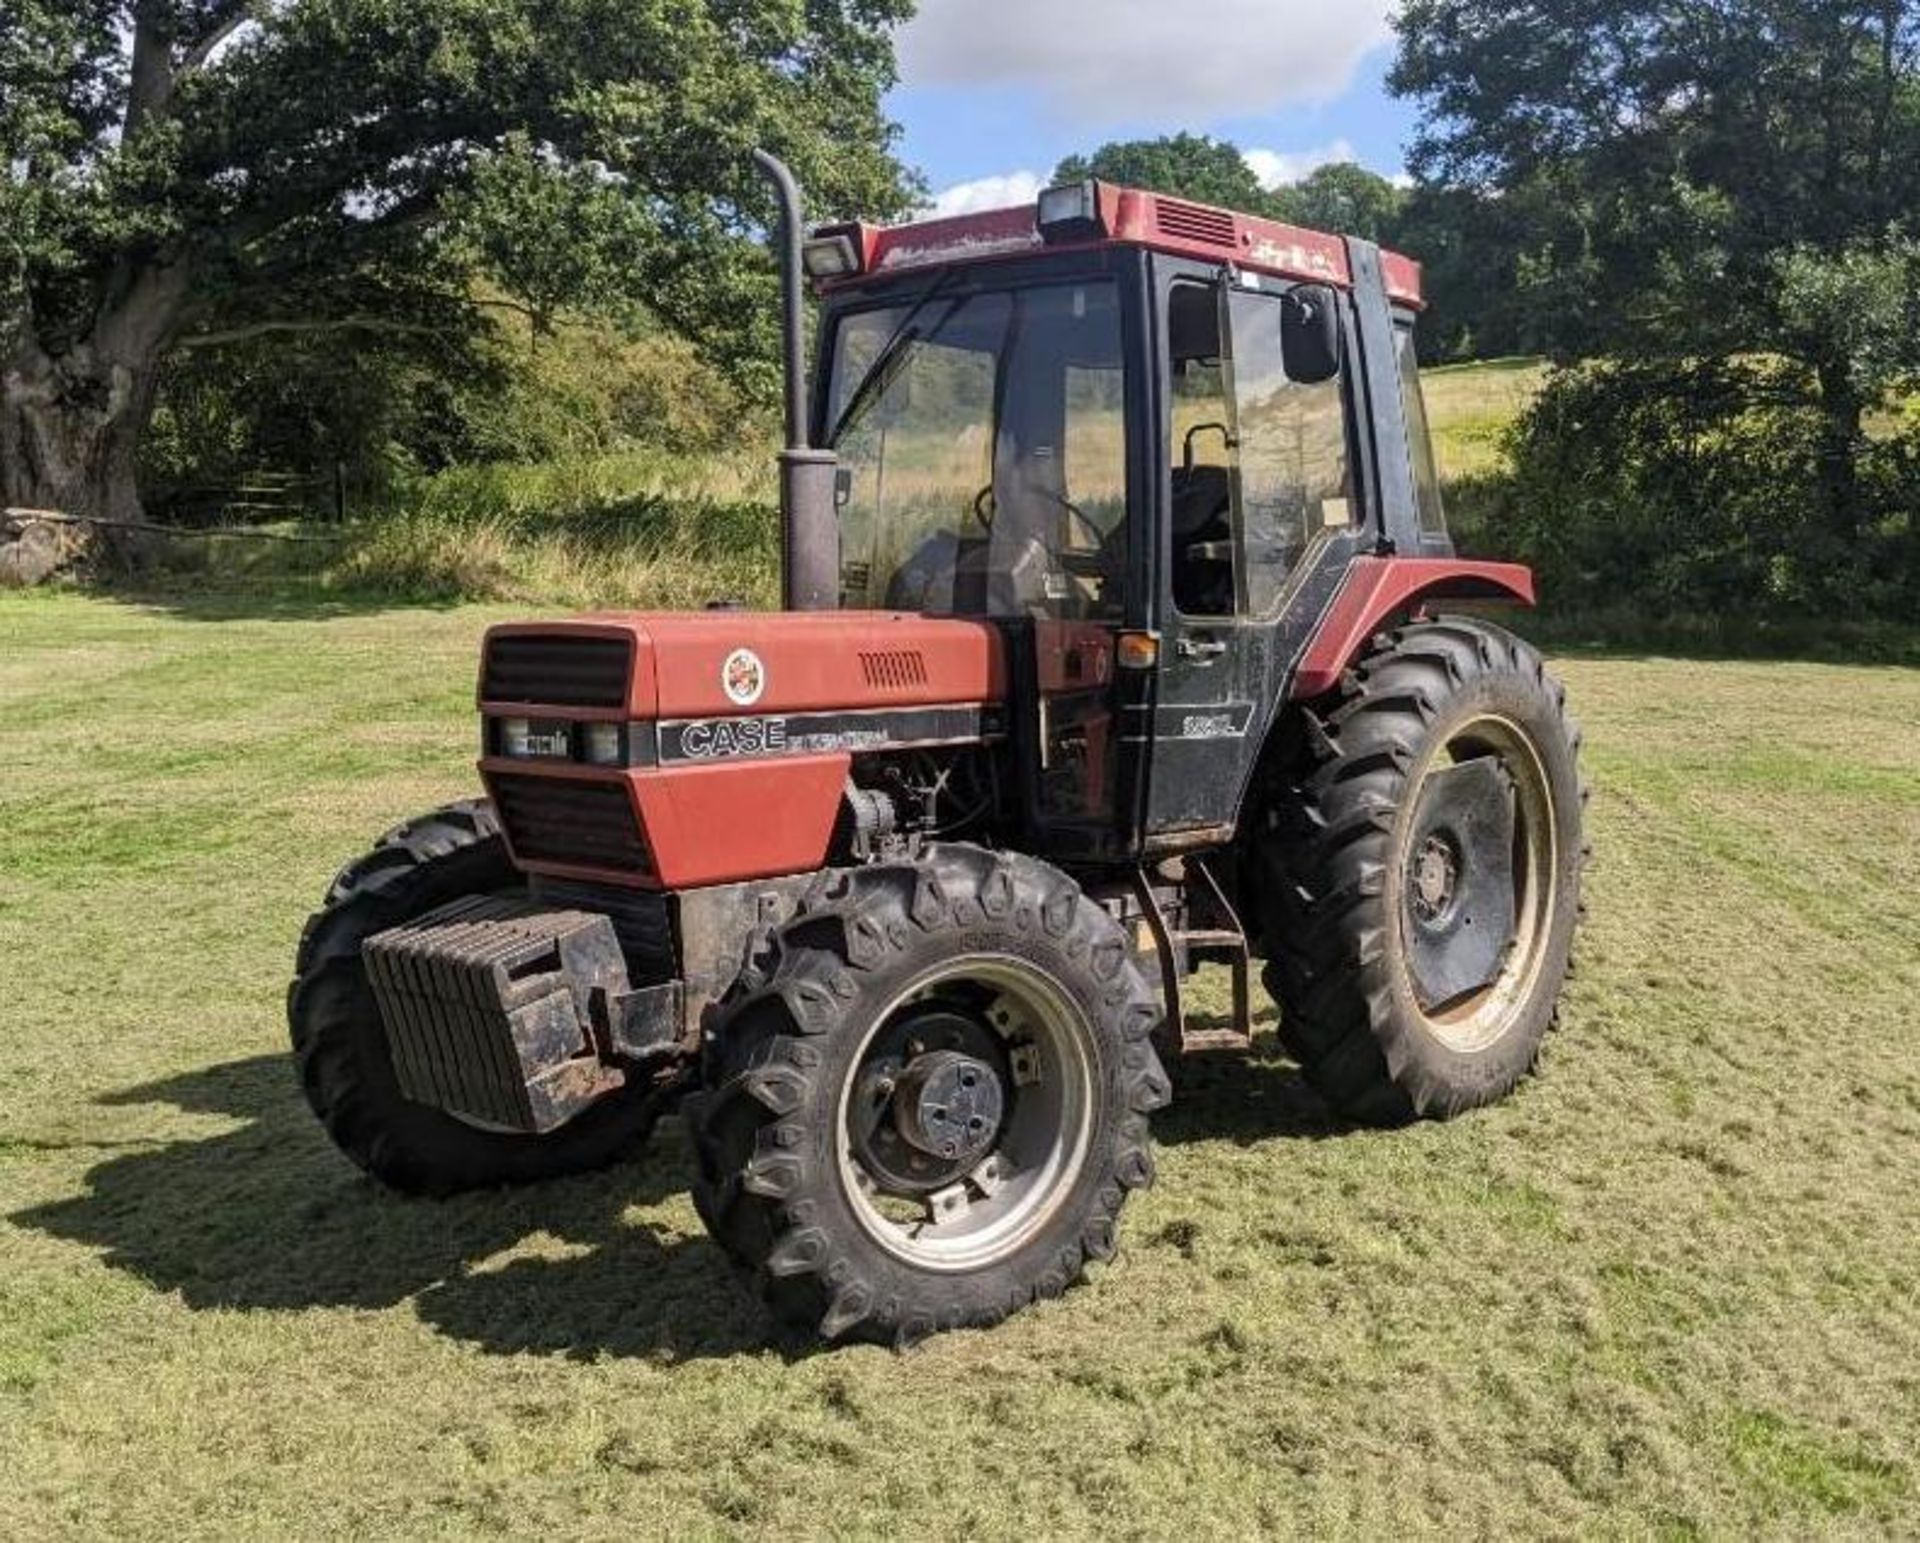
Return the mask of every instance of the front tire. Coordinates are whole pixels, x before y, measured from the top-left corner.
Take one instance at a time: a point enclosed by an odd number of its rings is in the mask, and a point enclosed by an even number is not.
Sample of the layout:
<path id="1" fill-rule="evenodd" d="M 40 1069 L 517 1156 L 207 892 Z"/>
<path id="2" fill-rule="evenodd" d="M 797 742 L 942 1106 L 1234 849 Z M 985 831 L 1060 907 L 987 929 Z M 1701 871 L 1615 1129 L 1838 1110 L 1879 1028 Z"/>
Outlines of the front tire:
<path id="1" fill-rule="evenodd" d="M 1351 1118 L 1388 1125 L 1419 1116 L 1444 1118 L 1496 1101 L 1530 1074 L 1555 1017 L 1580 910 L 1584 790 L 1576 767 L 1580 735 L 1564 710 L 1564 693 L 1532 647 L 1493 624 L 1450 617 L 1405 627 L 1380 640 L 1332 698 L 1307 711 L 1300 754 L 1275 787 L 1258 850 L 1271 990 L 1281 1006 L 1281 1040 L 1330 1102 Z"/>
<path id="2" fill-rule="evenodd" d="M 1087 1262 L 1111 1257 L 1125 1195 L 1153 1179 L 1147 1119 L 1171 1094 L 1150 1040 L 1161 1013 L 1116 923 L 1060 872 L 1032 859 L 947 845 L 914 862 L 828 874 L 792 920 L 774 932 L 724 1004 L 711 1039 L 706 1093 L 686 1107 L 698 1157 L 694 1199 L 715 1240 L 751 1275 L 778 1320 L 825 1337 L 908 1344 L 941 1329 L 992 1326 L 1037 1299 L 1059 1295 L 1079 1279 Z"/>
<path id="3" fill-rule="evenodd" d="M 511 863 L 491 804 L 474 800 L 449 806 L 388 832 L 369 854 L 341 872 L 302 935 L 287 1009 L 303 1093 L 337 1146 L 357 1164 L 396 1191 L 433 1195 L 535 1182 L 603 1167 L 643 1145 L 657 1118 L 659 1097 L 643 1082 L 614 1093 L 553 1133 L 537 1136 L 483 1130 L 442 1111 L 403 1099 L 392 1067 L 384 1027 L 360 955 L 364 940 L 464 896 L 517 888 L 522 877 Z"/>

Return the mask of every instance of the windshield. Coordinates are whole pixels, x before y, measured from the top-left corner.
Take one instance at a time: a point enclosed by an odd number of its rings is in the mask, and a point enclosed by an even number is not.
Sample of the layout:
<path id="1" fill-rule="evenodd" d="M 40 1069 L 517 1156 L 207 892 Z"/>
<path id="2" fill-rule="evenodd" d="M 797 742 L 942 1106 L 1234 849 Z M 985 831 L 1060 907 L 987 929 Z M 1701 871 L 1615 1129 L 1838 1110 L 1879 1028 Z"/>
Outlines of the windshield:
<path id="1" fill-rule="evenodd" d="M 881 608 L 933 613 L 1089 620 L 1120 620 L 1126 564 L 1126 451 L 1120 323 L 1115 286 L 1102 280 L 943 296 L 847 315 L 835 331 L 828 414 L 841 464 L 842 604 L 849 609 Z"/>

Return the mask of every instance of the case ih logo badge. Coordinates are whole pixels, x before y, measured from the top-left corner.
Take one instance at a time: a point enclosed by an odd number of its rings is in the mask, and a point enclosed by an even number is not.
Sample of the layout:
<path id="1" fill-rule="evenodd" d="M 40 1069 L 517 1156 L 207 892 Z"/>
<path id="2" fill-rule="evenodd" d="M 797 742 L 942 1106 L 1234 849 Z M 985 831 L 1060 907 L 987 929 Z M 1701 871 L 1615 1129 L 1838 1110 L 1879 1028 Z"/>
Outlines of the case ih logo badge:
<path id="1" fill-rule="evenodd" d="M 735 704 L 744 707 L 752 706 L 762 698 L 766 684 L 766 671 L 763 662 L 754 651 L 742 648 L 735 651 L 728 656 L 722 667 L 722 684 L 727 697 Z"/>

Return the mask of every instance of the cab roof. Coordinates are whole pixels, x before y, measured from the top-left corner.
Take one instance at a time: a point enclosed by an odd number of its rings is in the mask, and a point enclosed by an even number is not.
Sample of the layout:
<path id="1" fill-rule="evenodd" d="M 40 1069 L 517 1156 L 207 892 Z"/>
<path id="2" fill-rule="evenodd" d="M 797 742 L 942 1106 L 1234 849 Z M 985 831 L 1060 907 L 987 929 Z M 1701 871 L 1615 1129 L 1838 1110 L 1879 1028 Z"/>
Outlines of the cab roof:
<path id="1" fill-rule="evenodd" d="M 1103 234 L 1046 238 L 1039 229 L 1038 203 L 885 227 L 859 223 L 826 227 L 815 236 L 848 236 L 860 259 L 860 272 L 821 284 L 826 292 L 921 268 L 1016 258 L 1051 251 L 1087 250 L 1110 246 L 1139 247 L 1289 279 L 1352 287 L 1353 277 L 1345 238 L 1152 192 L 1097 181 L 1092 184 Z M 1425 303 L 1421 264 L 1401 254 L 1382 251 L 1382 267 L 1389 298 L 1397 304 L 1423 310 Z"/>

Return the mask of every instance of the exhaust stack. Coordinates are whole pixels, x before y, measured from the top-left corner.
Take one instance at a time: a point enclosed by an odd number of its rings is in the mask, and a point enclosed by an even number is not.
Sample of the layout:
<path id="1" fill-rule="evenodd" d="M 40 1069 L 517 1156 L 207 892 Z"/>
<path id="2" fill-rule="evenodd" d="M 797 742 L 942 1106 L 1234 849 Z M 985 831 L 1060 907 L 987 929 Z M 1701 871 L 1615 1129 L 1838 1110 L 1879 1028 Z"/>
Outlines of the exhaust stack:
<path id="1" fill-rule="evenodd" d="M 839 540 L 836 489 L 837 456 L 830 450 L 811 448 L 808 426 L 808 381 L 806 373 L 803 252 L 805 228 L 799 187 L 789 168 L 770 152 L 755 150 L 754 163 L 774 186 L 782 209 L 779 235 L 785 386 L 785 446 L 780 456 L 782 531 L 783 605 L 789 611 L 835 610 L 839 605 Z"/>

